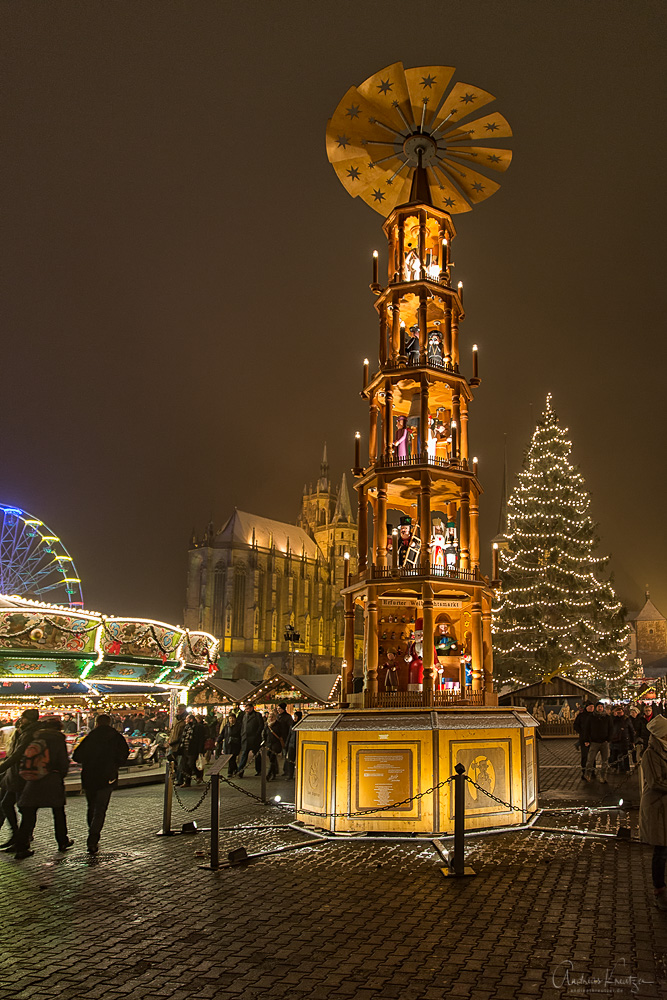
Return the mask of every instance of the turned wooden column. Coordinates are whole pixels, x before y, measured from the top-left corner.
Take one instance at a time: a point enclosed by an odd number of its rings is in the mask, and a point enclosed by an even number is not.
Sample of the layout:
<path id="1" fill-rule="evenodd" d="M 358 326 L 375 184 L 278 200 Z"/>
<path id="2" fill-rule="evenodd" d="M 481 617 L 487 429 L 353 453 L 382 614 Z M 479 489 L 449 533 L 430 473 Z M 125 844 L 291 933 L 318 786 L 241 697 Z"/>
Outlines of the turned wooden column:
<path id="1" fill-rule="evenodd" d="M 370 403 L 369 412 L 370 416 L 369 437 L 369 463 L 371 466 L 377 461 L 377 449 L 378 437 L 377 433 L 378 423 L 378 407 L 375 395 Z"/>
<path id="2" fill-rule="evenodd" d="M 354 643 L 354 606 L 352 594 L 345 594 L 344 599 L 344 632 L 343 655 L 346 664 L 341 685 L 341 701 L 347 701 L 347 696 L 353 693 L 354 661 L 355 648 Z"/>
<path id="3" fill-rule="evenodd" d="M 420 301 L 418 311 L 419 336 L 420 356 L 420 365 L 425 365 L 427 361 L 427 301 L 425 291 L 420 292 Z"/>
<path id="4" fill-rule="evenodd" d="M 458 326 L 459 320 L 459 315 L 454 309 L 452 315 L 451 338 L 451 342 L 452 364 L 457 372 L 458 371 L 459 361 L 459 330 Z"/>
<path id="5" fill-rule="evenodd" d="M 379 651 L 378 650 L 377 605 L 377 593 L 376 588 L 370 587 L 368 593 L 367 609 L 366 646 L 366 664 L 367 672 L 365 689 L 373 694 L 377 694 L 378 688 L 377 672 Z"/>
<path id="6" fill-rule="evenodd" d="M 452 436 L 452 440 L 451 459 L 457 459 L 460 457 L 461 449 L 461 441 L 460 396 L 459 392 L 455 391 L 452 396 L 452 419 L 456 424 L 456 449 L 454 446 L 454 436 Z"/>
<path id="7" fill-rule="evenodd" d="M 493 693 L 493 666 L 492 633 L 491 628 L 492 616 L 490 606 L 482 612 L 483 661 L 483 684 L 485 692 Z"/>
<path id="8" fill-rule="evenodd" d="M 396 364 L 398 359 L 400 348 L 400 310 L 399 301 L 393 303 L 392 312 L 391 352 L 392 363 Z"/>
<path id="9" fill-rule="evenodd" d="M 473 492 L 470 499 L 469 513 L 470 529 L 469 545 L 470 547 L 470 564 L 473 571 L 479 570 L 480 551 L 479 536 L 479 500 L 477 495 Z"/>
<path id="10" fill-rule="evenodd" d="M 425 275 L 425 257 L 426 251 L 425 247 L 426 241 L 426 213 L 424 210 L 420 210 L 419 217 L 419 246 L 420 272 L 420 279 L 424 281 Z"/>
<path id="11" fill-rule="evenodd" d="M 400 215 L 399 217 L 397 226 L 398 236 L 398 282 L 405 282 L 404 259 L 404 220 Z"/>
<path id="12" fill-rule="evenodd" d="M 382 304 L 380 311 L 380 343 L 379 362 L 381 367 L 385 365 L 387 360 L 388 333 L 387 326 L 387 309 L 386 304 Z"/>
<path id="13" fill-rule="evenodd" d="M 358 570 L 359 574 L 365 574 L 367 569 L 368 533 L 368 506 L 365 486 L 359 490 L 358 513 Z"/>
<path id="14" fill-rule="evenodd" d="M 451 305 L 448 298 L 444 305 L 444 313 L 442 325 L 443 329 L 443 353 L 446 364 L 452 364 L 452 312 Z"/>
<path id="15" fill-rule="evenodd" d="M 420 530 L 421 536 L 420 569 L 421 574 L 426 575 L 430 574 L 430 554 L 429 545 L 431 538 L 431 478 L 428 470 L 421 473 L 420 493 L 419 497 L 420 507 Z"/>
<path id="16" fill-rule="evenodd" d="M 423 705 L 427 706 L 433 704 L 434 672 L 434 617 L 433 590 L 430 583 L 424 583 L 422 587 L 423 611 Z"/>
<path id="17" fill-rule="evenodd" d="M 421 379 L 420 396 L 420 461 L 427 462 L 428 446 L 429 405 L 429 384 L 426 376 L 422 375 Z"/>
<path id="18" fill-rule="evenodd" d="M 385 461 L 390 462 L 392 455 L 393 431 L 393 395 L 391 382 L 388 378 L 385 382 L 384 419 L 384 447 Z"/>
<path id="19" fill-rule="evenodd" d="M 460 508 L 460 568 L 467 570 L 470 568 L 470 552 L 469 547 L 470 529 L 469 506 L 469 497 L 467 493 L 461 495 Z"/>
<path id="20" fill-rule="evenodd" d="M 468 423 L 468 406 L 466 398 L 461 393 L 460 398 L 460 456 L 464 468 L 468 468 L 469 454 Z"/>
<path id="21" fill-rule="evenodd" d="M 472 672 L 472 685 L 473 691 L 482 691 L 483 661 L 482 620 L 482 613 L 481 604 L 475 602 L 472 606 L 471 640 Z"/>
<path id="22" fill-rule="evenodd" d="M 381 568 L 385 568 L 387 564 L 387 530 L 386 526 L 387 512 L 387 498 L 386 483 L 384 477 L 378 477 L 378 487 L 374 535 L 376 542 L 376 548 L 375 561 L 377 566 Z"/>

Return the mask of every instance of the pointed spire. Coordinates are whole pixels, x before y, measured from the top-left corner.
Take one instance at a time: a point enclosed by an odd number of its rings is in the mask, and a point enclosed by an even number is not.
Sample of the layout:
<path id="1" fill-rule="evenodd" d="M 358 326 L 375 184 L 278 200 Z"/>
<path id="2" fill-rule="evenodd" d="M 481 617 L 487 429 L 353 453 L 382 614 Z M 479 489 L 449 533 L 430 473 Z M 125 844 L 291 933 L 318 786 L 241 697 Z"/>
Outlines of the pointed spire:
<path id="1" fill-rule="evenodd" d="M 338 493 L 334 517 L 334 522 L 341 521 L 352 522 L 352 512 L 350 499 L 348 490 L 346 474 L 343 474 L 340 487 Z"/>
<path id="2" fill-rule="evenodd" d="M 417 149 L 418 159 L 418 165 L 413 171 L 409 201 L 409 203 L 415 202 L 432 205 L 430 190 L 427 172 L 422 163 L 422 158 L 423 154 L 421 149 Z"/>
<path id="3" fill-rule="evenodd" d="M 325 441 L 323 452 L 322 461 L 320 465 L 320 477 L 317 484 L 317 488 L 318 492 L 328 492 L 329 488 L 329 466 L 327 456 L 327 447 Z"/>

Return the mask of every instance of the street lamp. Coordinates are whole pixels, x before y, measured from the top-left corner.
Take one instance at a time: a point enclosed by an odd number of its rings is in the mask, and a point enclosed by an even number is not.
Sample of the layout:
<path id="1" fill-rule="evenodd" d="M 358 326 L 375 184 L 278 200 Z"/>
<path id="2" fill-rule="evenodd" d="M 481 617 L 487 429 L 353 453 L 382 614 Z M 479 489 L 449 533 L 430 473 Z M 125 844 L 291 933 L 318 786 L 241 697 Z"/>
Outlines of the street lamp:
<path id="1" fill-rule="evenodd" d="M 295 647 L 300 641 L 300 633 L 296 631 L 294 626 L 292 624 L 288 624 L 285 629 L 284 636 L 285 641 L 292 645 L 292 672 L 294 675 L 295 659 Z"/>

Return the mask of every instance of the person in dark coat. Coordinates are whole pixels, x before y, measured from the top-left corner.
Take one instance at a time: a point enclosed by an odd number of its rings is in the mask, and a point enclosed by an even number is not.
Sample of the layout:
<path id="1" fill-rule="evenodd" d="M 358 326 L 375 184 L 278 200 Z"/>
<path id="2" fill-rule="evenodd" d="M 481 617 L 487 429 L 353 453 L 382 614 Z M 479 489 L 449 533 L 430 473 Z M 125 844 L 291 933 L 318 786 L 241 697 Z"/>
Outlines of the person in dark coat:
<path id="1" fill-rule="evenodd" d="M 241 751 L 241 738 L 242 722 L 241 718 L 231 712 L 221 732 L 222 745 L 224 754 L 230 754 L 231 758 L 228 764 L 228 776 L 231 777 L 237 772 L 237 761 L 238 755 Z"/>
<path id="2" fill-rule="evenodd" d="M 242 779 L 250 751 L 254 754 L 255 768 L 256 774 L 261 774 L 261 767 L 260 748 L 262 743 L 264 730 L 264 718 L 252 705 L 248 705 L 243 714 L 241 722 L 241 754 L 238 765 L 238 777 Z"/>
<path id="3" fill-rule="evenodd" d="M 648 746 L 642 757 L 640 766 L 641 786 L 641 797 L 639 813 L 639 827 L 640 839 L 654 848 L 652 862 L 652 879 L 654 890 L 655 903 L 659 910 L 667 911 L 667 889 L 665 885 L 665 868 L 667 860 L 667 719 L 663 716 L 655 716 L 648 724 L 649 741 Z"/>
<path id="4" fill-rule="evenodd" d="M 22 714 L 12 737 L 7 755 L 0 766 L 0 807 L 6 820 L 12 831 L 9 840 L 0 845 L 0 849 L 10 851 L 16 848 L 19 825 L 15 807 L 25 781 L 19 776 L 19 766 L 25 746 L 30 743 L 33 734 L 40 725 L 39 720 L 39 713 L 37 709 L 27 709 Z"/>
<path id="5" fill-rule="evenodd" d="M 207 731 L 207 727 L 192 713 L 187 716 L 185 727 L 182 733 L 180 747 L 181 751 L 180 778 L 176 785 L 190 787 L 193 774 L 198 784 L 203 781 L 203 771 L 197 768 L 196 764 L 198 756 L 203 752 Z"/>
<path id="6" fill-rule="evenodd" d="M 281 751 L 286 754 L 286 749 L 293 723 L 293 718 L 287 711 L 287 706 L 285 702 L 281 702 L 278 706 L 278 713 L 277 718 L 271 729 L 279 739 L 281 743 Z M 286 776 L 288 772 L 286 756 L 283 768 L 283 774 Z"/>
<path id="7" fill-rule="evenodd" d="M 263 741 L 267 749 L 269 764 L 266 777 L 270 780 L 277 778 L 279 773 L 278 759 L 282 752 L 284 745 L 282 739 L 278 734 L 279 724 L 278 710 L 273 705 L 269 711 L 268 717 L 265 723 Z"/>
<path id="8" fill-rule="evenodd" d="M 648 744 L 649 738 L 649 734 L 646 721 L 634 705 L 630 710 L 630 717 L 633 727 L 635 735 L 635 742 L 632 753 L 632 757 L 633 763 L 637 763 Z"/>
<path id="9" fill-rule="evenodd" d="M 586 716 L 594 712 L 595 706 L 593 702 L 588 702 L 576 716 L 573 722 L 573 727 L 578 737 L 576 745 L 580 751 L 581 776 L 584 780 L 586 776 L 585 772 L 589 746 L 584 742 L 582 732 L 586 722 Z"/>
<path id="10" fill-rule="evenodd" d="M 29 846 L 36 823 L 38 808 L 48 808 L 52 810 L 55 835 L 59 851 L 65 852 L 73 843 L 68 834 L 65 810 L 65 794 L 64 779 L 69 769 L 69 758 L 65 739 L 59 719 L 43 720 L 41 727 L 36 728 L 29 743 L 24 743 L 24 750 L 18 773 L 23 777 L 30 772 L 29 765 L 36 759 L 31 752 L 33 748 L 39 748 L 41 757 L 46 770 L 45 776 L 25 781 L 17 802 L 22 818 L 16 840 L 16 859 L 21 860 L 35 854 Z"/>
<path id="11" fill-rule="evenodd" d="M 610 769 L 622 773 L 628 773 L 630 769 L 630 751 L 634 744 L 635 736 L 633 725 L 629 717 L 625 715 L 623 707 L 617 704 L 614 708 L 611 718 L 610 751 Z"/>
<path id="12" fill-rule="evenodd" d="M 293 779 L 295 770 L 297 746 L 297 733 L 295 728 L 302 717 L 302 712 L 297 709 L 294 713 L 293 721 L 287 742 L 284 775 L 289 779 Z"/>
<path id="13" fill-rule="evenodd" d="M 593 713 L 586 715 L 582 729 L 582 735 L 588 750 L 586 765 L 586 780 L 590 782 L 595 771 L 597 754 L 600 753 L 601 761 L 600 779 L 601 783 L 607 783 L 607 773 L 609 754 L 609 742 L 611 734 L 611 718 L 606 714 L 603 702 L 597 702 Z"/>
<path id="14" fill-rule="evenodd" d="M 118 787 L 118 770 L 127 760 L 129 753 L 129 747 L 124 737 L 112 727 L 110 715 L 97 715 L 95 727 L 74 750 L 73 759 L 82 766 L 81 782 L 87 801 L 87 816 L 88 830 L 87 849 L 92 855 L 99 851 L 99 841 L 112 791 Z"/>

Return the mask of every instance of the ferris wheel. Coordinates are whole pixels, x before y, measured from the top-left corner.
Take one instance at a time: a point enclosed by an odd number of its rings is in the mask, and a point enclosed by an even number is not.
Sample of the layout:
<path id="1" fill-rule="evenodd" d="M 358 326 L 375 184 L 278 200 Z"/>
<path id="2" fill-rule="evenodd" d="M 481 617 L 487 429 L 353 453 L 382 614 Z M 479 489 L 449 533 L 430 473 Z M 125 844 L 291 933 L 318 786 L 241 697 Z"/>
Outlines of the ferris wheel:
<path id="1" fill-rule="evenodd" d="M 73 608 L 83 608 L 81 584 L 72 558 L 59 538 L 38 518 L 19 508 L 0 504 L 0 593 L 9 596 L 19 596 Z"/>

